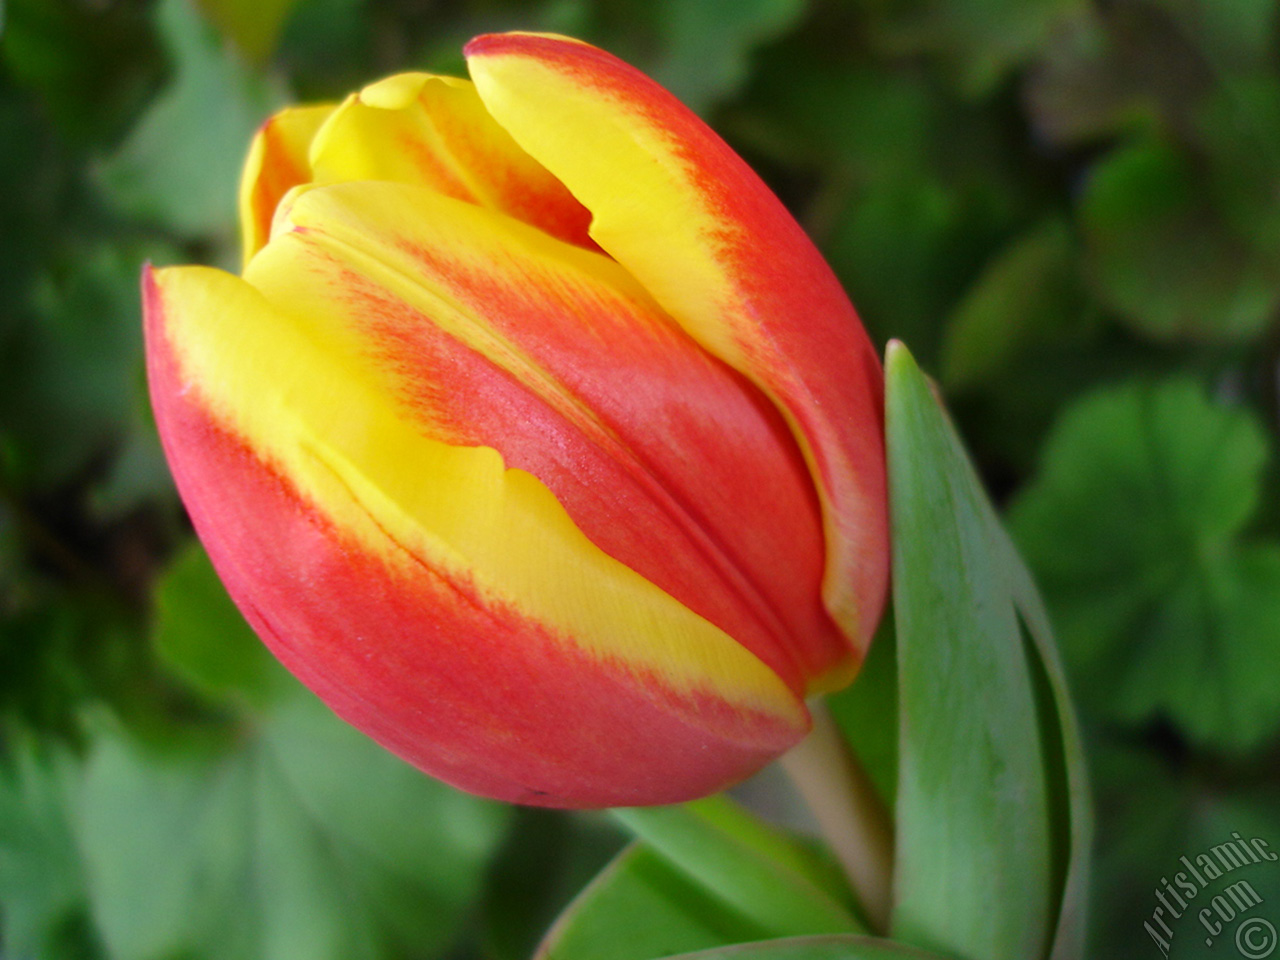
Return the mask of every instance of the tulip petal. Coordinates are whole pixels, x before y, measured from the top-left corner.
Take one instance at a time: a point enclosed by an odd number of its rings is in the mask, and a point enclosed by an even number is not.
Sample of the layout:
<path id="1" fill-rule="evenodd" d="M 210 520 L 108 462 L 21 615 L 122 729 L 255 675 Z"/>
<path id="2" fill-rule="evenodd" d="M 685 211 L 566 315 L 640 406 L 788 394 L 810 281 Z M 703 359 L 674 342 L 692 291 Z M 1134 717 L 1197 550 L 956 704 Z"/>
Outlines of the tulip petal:
<path id="1" fill-rule="evenodd" d="M 590 215 L 558 180 L 516 145 L 512 137 L 491 119 L 470 81 L 421 73 L 405 73 L 387 78 L 348 98 L 335 112 L 315 138 L 311 159 L 316 184 L 366 180 L 385 180 L 427 186 L 445 195 L 501 211 L 569 242 L 595 248 L 587 233 Z"/>
<path id="2" fill-rule="evenodd" d="M 528 473 L 507 467 L 492 448 L 455 446 L 427 437 L 360 359 L 343 354 L 340 342 L 271 304 L 245 281 L 207 268 L 177 268 L 146 275 L 145 292 L 151 394 L 167 455 L 192 518 L 232 596 L 279 657 L 344 717 L 425 770 L 466 789 L 525 803 L 578 806 L 672 802 L 716 790 L 752 771 L 802 736 L 809 722 L 803 704 L 778 676 L 738 643 L 588 541 L 544 485 Z"/>
<path id="3" fill-rule="evenodd" d="M 276 207 L 289 190 L 310 180 L 312 176 L 309 155 L 311 141 L 324 122 L 334 111 L 333 104 L 289 108 L 277 113 L 262 125 L 252 142 L 241 181 L 239 199 L 243 257 L 246 264 L 268 240 Z"/>
<path id="4" fill-rule="evenodd" d="M 708 355 L 658 308 L 628 274 L 607 258 L 557 241 L 509 218 L 418 188 L 368 181 L 314 189 L 295 200 L 275 239 L 246 272 L 248 281 L 347 357 L 364 356 L 387 394 L 398 397 L 424 433 L 447 444 L 494 447 L 507 465 L 540 477 L 591 542 L 736 638 L 802 695 L 822 676 L 847 679 L 854 664 L 847 645 L 818 600 L 824 560 L 820 510 L 802 458 L 781 418 L 745 380 Z"/>
<path id="5" fill-rule="evenodd" d="M 878 359 L 837 280 L 795 221 L 746 164 L 688 109 L 650 79 L 602 50 L 565 38 L 530 33 L 478 37 L 466 47 L 471 74 L 486 108 L 523 148 L 549 170 L 592 212 L 591 238 L 640 281 L 653 296 L 695 339 L 762 389 L 782 411 L 804 451 L 823 499 L 828 555 L 824 597 L 859 652 L 869 641 L 885 600 L 888 560 L 883 425 L 883 378 Z"/>

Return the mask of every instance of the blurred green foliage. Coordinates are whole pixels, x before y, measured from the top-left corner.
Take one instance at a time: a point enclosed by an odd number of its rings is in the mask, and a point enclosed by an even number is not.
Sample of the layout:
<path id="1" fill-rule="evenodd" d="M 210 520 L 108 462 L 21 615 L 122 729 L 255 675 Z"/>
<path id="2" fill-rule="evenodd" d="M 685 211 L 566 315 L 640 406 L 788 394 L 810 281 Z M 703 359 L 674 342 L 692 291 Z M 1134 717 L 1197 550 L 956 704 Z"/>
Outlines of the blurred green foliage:
<path id="1" fill-rule="evenodd" d="M 1280 844 L 1280 459 L 1280 3 L 1264 0 L 127 0 L 5 0 L 0 48 L 0 905 L 0 956 L 53 958 L 522 957 L 621 839 L 596 819 L 502 808 L 461 796 L 410 771 L 332 719 L 260 652 L 191 540 L 150 424 L 142 368 L 137 278 L 142 261 L 236 264 L 234 184 L 249 134 L 271 108 L 295 98 L 333 99 L 382 74 L 412 67 L 462 72 L 461 43 L 480 31 L 520 28 L 569 32 L 607 47 L 659 78 L 706 116 L 768 179 L 828 255 L 877 340 L 900 337 L 935 375 L 1049 600 L 1090 742 L 1100 822 L 1093 957 L 1131 957 L 1156 948 L 1144 931 L 1162 875 L 1236 831 Z M 683 880 L 650 855 L 632 854 L 598 898 L 657 874 L 684 906 Z M 853 690 L 842 720 L 873 714 L 877 696 Z M 1189 929 L 1174 943 L 1174 957 L 1213 952 Z M 1269 901 L 1280 874 L 1256 876 Z"/>

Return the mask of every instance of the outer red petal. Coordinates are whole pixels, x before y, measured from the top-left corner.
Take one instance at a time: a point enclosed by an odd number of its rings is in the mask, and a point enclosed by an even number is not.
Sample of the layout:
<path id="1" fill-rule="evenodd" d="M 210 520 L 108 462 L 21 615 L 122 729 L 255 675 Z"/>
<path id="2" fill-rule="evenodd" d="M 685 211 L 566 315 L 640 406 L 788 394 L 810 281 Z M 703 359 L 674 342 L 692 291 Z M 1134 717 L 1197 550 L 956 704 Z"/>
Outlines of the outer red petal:
<path id="1" fill-rule="evenodd" d="M 199 391 L 184 379 L 167 333 L 166 304 L 151 274 L 144 277 L 149 382 L 162 441 L 184 501 L 223 581 L 245 615 L 282 661 L 342 717 L 425 771 L 466 790 L 513 802 L 560 807 L 597 807 L 675 802 L 714 792 L 748 775 L 794 743 L 805 731 L 793 718 L 746 713 L 707 695 L 676 693 L 655 677 L 637 676 L 633 667 L 583 655 L 536 621 L 479 593 L 466 578 L 429 568 L 408 553 L 376 556 L 340 530 L 202 405 Z"/>
<path id="2" fill-rule="evenodd" d="M 883 378 L 877 356 L 836 278 L 793 218 L 746 164 L 700 119 L 649 78 L 604 51 L 564 38 L 525 33 L 477 37 L 466 47 L 472 75 L 485 105 L 522 147 L 560 179 L 593 214 L 591 237 L 634 275 L 672 316 L 706 347 L 759 385 L 784 412 L 805 452 L 824 501 L 828 559 L 825 593 L 828 606 L 859 651 L 868 643 L 883 607 L 889 568 L 883 429 Z"/>

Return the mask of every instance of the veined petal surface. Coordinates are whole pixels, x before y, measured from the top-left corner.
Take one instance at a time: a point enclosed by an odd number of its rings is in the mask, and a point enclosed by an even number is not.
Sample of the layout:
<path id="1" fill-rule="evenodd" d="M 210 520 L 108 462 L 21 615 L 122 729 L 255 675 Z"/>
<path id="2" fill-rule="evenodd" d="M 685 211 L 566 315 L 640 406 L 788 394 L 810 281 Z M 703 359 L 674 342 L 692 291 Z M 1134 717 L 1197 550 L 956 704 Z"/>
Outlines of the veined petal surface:
<path id="1" fill-rule="evenodd" d="M 752 380 L 781 409 L 803 449 L 823 499 L 828 557 L 824 594 L 827 605 L 860 653 L 870 640 L 887 592 L 888 544 L 883 428 L 883 379 L 879 361 L 837 280 L 789 213 L 741 159 L 695 115 L 649 78 L 603 51 L 567 38 L 530 34 L 480 36 L 466 47 L 471 74 L 486 108 L 528 153 L 553 173 L 592 214 L 591 237 L 641 282 L 658 303 L 706 348 Z"/>
<path id="2" fill-rule="evenodd" d="M 730 636 L 586 539 L 544 484 L 485 446 L 458 446 L 433 437 L 413 408 L 385 389 L 385 364 L 345 351 L 347 334 L 273 302 L 244 281 L 207 268 L 178 268 L 146 277 L 149 380 L 162 438 L 185 502 L 233 598 L 283 661 L 344 717 L 420 767 L 466 789 L 524 803 L 587 806 L 672 802 L 718 789 L 746 775 L 802 736 L 809 722 L 802 702 L 774 671 Z"/>

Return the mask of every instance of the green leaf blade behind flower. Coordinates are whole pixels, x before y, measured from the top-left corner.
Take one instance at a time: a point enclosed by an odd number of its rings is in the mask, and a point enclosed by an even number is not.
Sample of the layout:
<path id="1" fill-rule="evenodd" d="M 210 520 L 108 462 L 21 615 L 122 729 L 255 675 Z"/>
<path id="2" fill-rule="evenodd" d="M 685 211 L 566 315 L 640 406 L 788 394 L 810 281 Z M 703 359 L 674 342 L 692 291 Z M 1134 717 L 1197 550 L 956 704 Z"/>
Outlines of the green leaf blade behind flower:
<path id="1" fill-rule="evenodd" d="M 616 810 L 613 814 L 641 838 L 626 850 L 583 891 L 550 931 L 537 956 L 546 960 L 640 960 L 766 939 L 817 933 L 861 933 L 864 929 L 852 911 L 849 892 L 835 865 L 815 850 L 762 821 L 726 797 L 714 797 L 678 806 Z"/>
<path id="2" fill-rule="evenodd" d="M 849 893 L 837 868 L 810 849 L 756 817 L 725 796 L 716 796 L 678 806 L 620 809 L 614 814 L 666 860 L 738 912 L 759 924 L 772 937 L 815 933 L 862 932 L 862 926 L 850 910 Z"/>
<path id="3" fill-rule="evenodd" d="M 1025 594 L 1030 588 L 960 443 L 922 373 L 904 347 L 893 344 L 887 358 L 887 410 L 891 498 L 896 549 L 894 573 L 900 688 L 900 763 L 897 802 L 897 865 L 892 933 L 896 939 L 967 957 L 1081 957 L 1082 887 L 1089 833 L 1080 746 L 1045 622 Z M 1032 642 L 1027 644 L 1022 621 L 1030 626 Z"/>
<path id="4" fill-rule="evenodd" d="M 549 933 L 536 954 L 537 960 L 644 960 L 767 937 L 767 932 L 757 923 L 730 908 L 643 843 L 637 842 L 625 850 L 581 892 Z"/>

